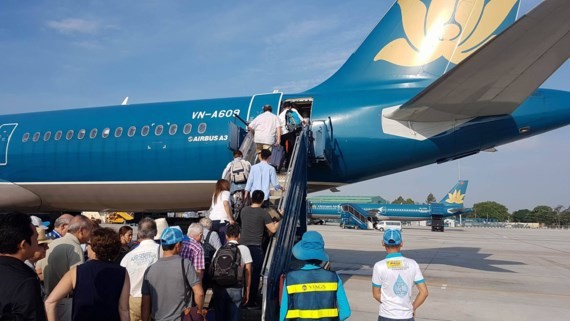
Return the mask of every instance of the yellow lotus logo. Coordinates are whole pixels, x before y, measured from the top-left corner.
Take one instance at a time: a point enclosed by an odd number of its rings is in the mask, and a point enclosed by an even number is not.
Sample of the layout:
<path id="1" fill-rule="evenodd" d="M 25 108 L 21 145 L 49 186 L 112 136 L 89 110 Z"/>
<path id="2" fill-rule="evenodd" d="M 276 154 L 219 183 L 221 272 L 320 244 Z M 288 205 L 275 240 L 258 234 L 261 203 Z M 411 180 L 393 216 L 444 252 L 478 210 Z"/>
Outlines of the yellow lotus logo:
<path id="1" fill-rule="evenodd" d="M 402 15 L 402 21 L 406 38 L 399 38 L 393 41 L 380 50 L 375 57 L 373 61 L 384 60 L 400 66 L 410 67 L 421 66 L 432 62 L 441 57 L 456 65 L 494 37 L 493 33 L 501 24 L 519 0 L 491 0 L 486 3 L 482 0 L 463 1 L 457 0 L 432 0 L 429 8 L 419 0 L 398 0 L 397 2 L 401 9 Z"/>
<path id="2" fill-rule="evenodd" d="M 455 204 L 453 203 L 459 204 L 463 204 L 464 201 L 463 200 L 465 196 L 465 194 L 460 194 L 462 193 L 458 190 L 456 190 L 452 193 L 448 193 L 448 198 L 446 201 L 446 203 Z"/>

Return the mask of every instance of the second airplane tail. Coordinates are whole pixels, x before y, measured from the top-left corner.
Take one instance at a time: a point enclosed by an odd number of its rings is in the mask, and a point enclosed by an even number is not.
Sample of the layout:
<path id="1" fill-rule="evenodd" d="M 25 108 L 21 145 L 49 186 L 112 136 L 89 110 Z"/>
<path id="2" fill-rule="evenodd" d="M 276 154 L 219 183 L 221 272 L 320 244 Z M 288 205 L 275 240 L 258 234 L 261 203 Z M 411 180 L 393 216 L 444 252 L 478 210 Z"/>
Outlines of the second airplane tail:
<path id="1" fill-rule="evenodd" d="M 467 180 L 460 180 L 446 195 L 440 202 L 446 205 L 452 205 L 456 204 L 459 205 L 463 205 L 464 203 L 464 198 L 467 190 L 468 182 Z"/>

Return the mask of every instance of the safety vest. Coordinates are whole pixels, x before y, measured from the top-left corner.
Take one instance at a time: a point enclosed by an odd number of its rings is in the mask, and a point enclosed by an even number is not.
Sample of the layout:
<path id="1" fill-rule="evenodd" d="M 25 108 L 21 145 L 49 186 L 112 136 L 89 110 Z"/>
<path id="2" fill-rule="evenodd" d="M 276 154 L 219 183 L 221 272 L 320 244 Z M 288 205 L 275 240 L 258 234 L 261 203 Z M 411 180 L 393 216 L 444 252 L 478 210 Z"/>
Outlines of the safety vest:
<path id="1" fill-rule="evenodd" d="M 288 273 L 286 277 L 286 288 L 288 296 L 288 310 L 285 318 L 297 320 L 312 320 L 316 319 L 324 321 L 333 320 L 338 320 L 339 311 L 337 305 L 336 294 L 338 287 L 338 276 L 333 272 L 322 269 L 310 270 L 297 270 Z"/>

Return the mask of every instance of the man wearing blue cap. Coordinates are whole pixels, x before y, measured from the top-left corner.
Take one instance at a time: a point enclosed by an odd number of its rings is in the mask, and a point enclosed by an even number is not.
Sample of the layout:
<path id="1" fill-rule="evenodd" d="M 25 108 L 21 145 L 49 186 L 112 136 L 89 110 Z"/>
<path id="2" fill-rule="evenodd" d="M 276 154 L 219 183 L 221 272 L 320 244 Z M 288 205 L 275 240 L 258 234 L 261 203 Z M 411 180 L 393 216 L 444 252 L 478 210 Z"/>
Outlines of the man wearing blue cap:
<path id="1" fill-rule="evenodd" d="M 284 283 L 280 311 L 280 321 L 287 320 L 345 320 L 350 317 L 351 311 L 342 282 L 336 273 L 322 268 L 321 263 L 329 261 L 329 257 L 324 248 L 324 241 L 320 233 L 313 231 L 307 231 L 302 238 L 293 248 L 293 255 L 306 263 L 301 269 L 288 272 Z"/>
<path id="2" fill-rule="evenodd" d="M 382 243 L 385 249 L 388 254 L 385 259 L 376 263 L 373 270 L 372 283 L 372 293 L 374 298 L 380 303 L 380 307 L 378 321 L 404 320 L 409 321 L 413 321 L 418 307 L 421 306 L 428 296 L 428 290 L 419 266 L 415 260 L 403 257 L 400 251 L 403 245 L 401 231 L 393 229 L 387 229 L 384 234 Z M 419 292 L 414 301 L 411 300 L 413 283 L 415 284 Z"/>
<path id="3" fill-rule="evenodd" d="M 185 308 L 186 288 L 185 282 L 190 286 L 194 295 L 194 301 L 196 304 L 198 313 L 204 315 L 207 311 L 203 309 L 204 294 L 200 279 L 192 265 L 191 261 L 182 259 L 178 254 L 181 252 L 184 236 L 181 229 L 176 227 L 168 227 L 163 232 L 160 238 L 161 245 L 163 250 L 163 256 L 155 263 L 148 267 L 145 273 L 141 290 L 142 294 L 141 315 L 143 321 L 148 321 L 152 320 L 161 321 L 179 320 L 181 315 Z"/>

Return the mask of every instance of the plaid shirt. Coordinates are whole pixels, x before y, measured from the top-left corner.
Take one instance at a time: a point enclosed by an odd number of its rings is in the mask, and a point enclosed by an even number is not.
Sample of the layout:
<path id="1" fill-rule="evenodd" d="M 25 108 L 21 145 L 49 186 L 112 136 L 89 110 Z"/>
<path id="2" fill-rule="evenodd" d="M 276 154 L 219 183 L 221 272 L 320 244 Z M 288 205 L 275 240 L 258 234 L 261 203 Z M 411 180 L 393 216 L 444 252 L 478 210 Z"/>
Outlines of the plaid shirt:
<path id="1" fill-rule="evenodd" d="M 179 253 L 180 257 L 191 260 L 192 264 L 196 271 L 203 270 L 205 269 L 205 263 L 203 249 L 202 244 L 191 238 L 187 241 L 183 241 L 183 247 L 180 254 Z"/>

